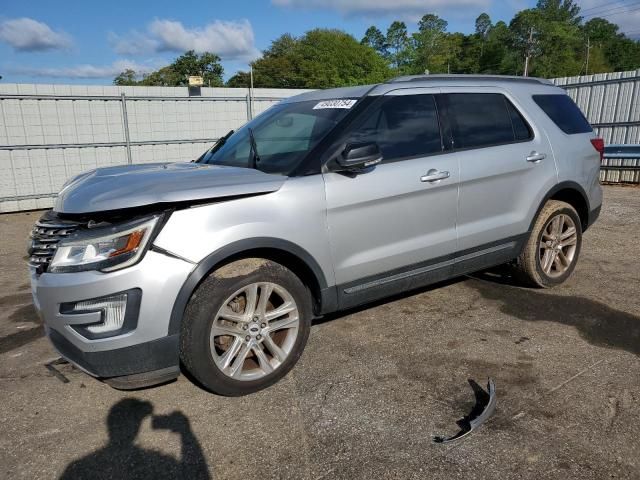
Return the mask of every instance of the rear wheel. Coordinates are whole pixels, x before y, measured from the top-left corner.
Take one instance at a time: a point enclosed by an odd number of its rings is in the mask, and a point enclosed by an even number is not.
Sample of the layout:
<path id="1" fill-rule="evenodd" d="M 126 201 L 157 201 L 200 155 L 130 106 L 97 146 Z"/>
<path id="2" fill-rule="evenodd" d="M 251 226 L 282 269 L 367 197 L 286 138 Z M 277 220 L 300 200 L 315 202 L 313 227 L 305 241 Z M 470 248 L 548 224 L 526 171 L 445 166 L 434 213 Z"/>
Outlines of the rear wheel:
<path id="1" fill-rule="evenodd" d="M 211 391 L 222 395 L 235 396 L 252 393 L 271 385 L 284 376 L 297 362 L 307 341 L 312 315 L 309 293 L 298 277 L 281 265 L 264 259 L 244 259 L 227 265 L 214 272 L 200 285 L 187 306 L 181 334 L 181 358 L 188 371 L 204 386 Z"/>
<path id="2" fill-rule="evenodd" d="M 575 209 L 570 205 L 564 202 L 552 200 L 546 203 L 539 215 L 526 245 L 517 262 L 517 270 L 519 278 L 525 283 L 532 286 L 547 288 L 563 283 L 569 278 L 575 268 L 581 248 L 582 238 L 582 229 L 580 219 Z"/>

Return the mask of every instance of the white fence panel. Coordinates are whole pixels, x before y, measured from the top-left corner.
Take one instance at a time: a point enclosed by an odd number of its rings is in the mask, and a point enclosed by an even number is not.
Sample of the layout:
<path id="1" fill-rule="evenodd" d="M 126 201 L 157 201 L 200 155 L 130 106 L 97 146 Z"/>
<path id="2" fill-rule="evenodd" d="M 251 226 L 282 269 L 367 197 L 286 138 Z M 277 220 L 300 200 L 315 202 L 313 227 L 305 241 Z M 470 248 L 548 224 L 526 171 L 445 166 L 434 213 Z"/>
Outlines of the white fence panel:
<path id="1" fill-rule="evenodd" d="M 50 207 L 57 192 L 68 178 L 84 171 L 101 167 L 124 164 L 192 160 L 220 137 L 281 100 L 306 90 L 255 89 L 251 103 L 248 89 L 222 88 L 202 88 L 200 96 L 188 97 L 188 89 L 183 87 L 138 87 L 0 84 L 0 212 L 7 212 Z"/>

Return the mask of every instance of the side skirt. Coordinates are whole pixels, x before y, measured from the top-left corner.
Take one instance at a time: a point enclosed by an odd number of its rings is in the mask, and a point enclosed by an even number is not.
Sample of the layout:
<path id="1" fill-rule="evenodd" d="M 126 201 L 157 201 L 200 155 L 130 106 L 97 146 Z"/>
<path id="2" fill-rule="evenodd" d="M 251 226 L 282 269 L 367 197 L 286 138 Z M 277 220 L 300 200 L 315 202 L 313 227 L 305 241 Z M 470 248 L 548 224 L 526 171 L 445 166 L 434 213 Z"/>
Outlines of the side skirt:
<path id="1" fill-rule="evenodd" d="M 444 257 L 398 269 L 337 286 L 338 302 L 339 309 L 347 309 L 405 292 L 469 273 L 506 263 L 516 258 L 521 253 L 529 234 L 521 235 L 477 247 Z"/>

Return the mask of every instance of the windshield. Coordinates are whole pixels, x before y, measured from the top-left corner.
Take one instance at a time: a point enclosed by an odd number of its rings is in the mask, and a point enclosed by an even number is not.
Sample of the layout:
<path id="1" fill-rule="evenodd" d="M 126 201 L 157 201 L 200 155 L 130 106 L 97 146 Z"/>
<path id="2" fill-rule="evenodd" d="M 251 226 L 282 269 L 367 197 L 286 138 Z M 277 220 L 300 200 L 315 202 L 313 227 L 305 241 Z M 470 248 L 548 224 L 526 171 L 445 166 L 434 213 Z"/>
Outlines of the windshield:
<path id="1" fill-rule="evenodd" d="M 199 163 L 250 168 L 255 165 L 256 169 L 269 173 L 288 175 L 346 114 L 356 101 L 348 99 L 336 101 L 309 101 L 279 104 L 272 107 L 242 127 L 230 136 L 221 144 L 216 145 L 199 159 Z M 252 141 L 250 131 L 254 137 Z"/>

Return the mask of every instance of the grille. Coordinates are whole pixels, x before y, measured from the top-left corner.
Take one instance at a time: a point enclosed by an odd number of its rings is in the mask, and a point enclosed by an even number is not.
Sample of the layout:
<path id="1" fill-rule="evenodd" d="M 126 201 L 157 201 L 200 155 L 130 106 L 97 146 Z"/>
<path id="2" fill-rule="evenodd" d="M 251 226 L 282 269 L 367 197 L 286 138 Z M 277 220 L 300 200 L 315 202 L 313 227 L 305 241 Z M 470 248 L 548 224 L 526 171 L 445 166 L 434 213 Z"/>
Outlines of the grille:
<path id="1" fill-rule="evenodd" d="M 39 273 L 46 271 L 58 247 L 58 243 L 79 228 L 79 223 L 65 222 L 57 219 L 51 220 L 44 217 L 34 225 L 30 235 L 31 241 L 28 251 L 29 255 L 29 264 L 37 268 Z"/>

